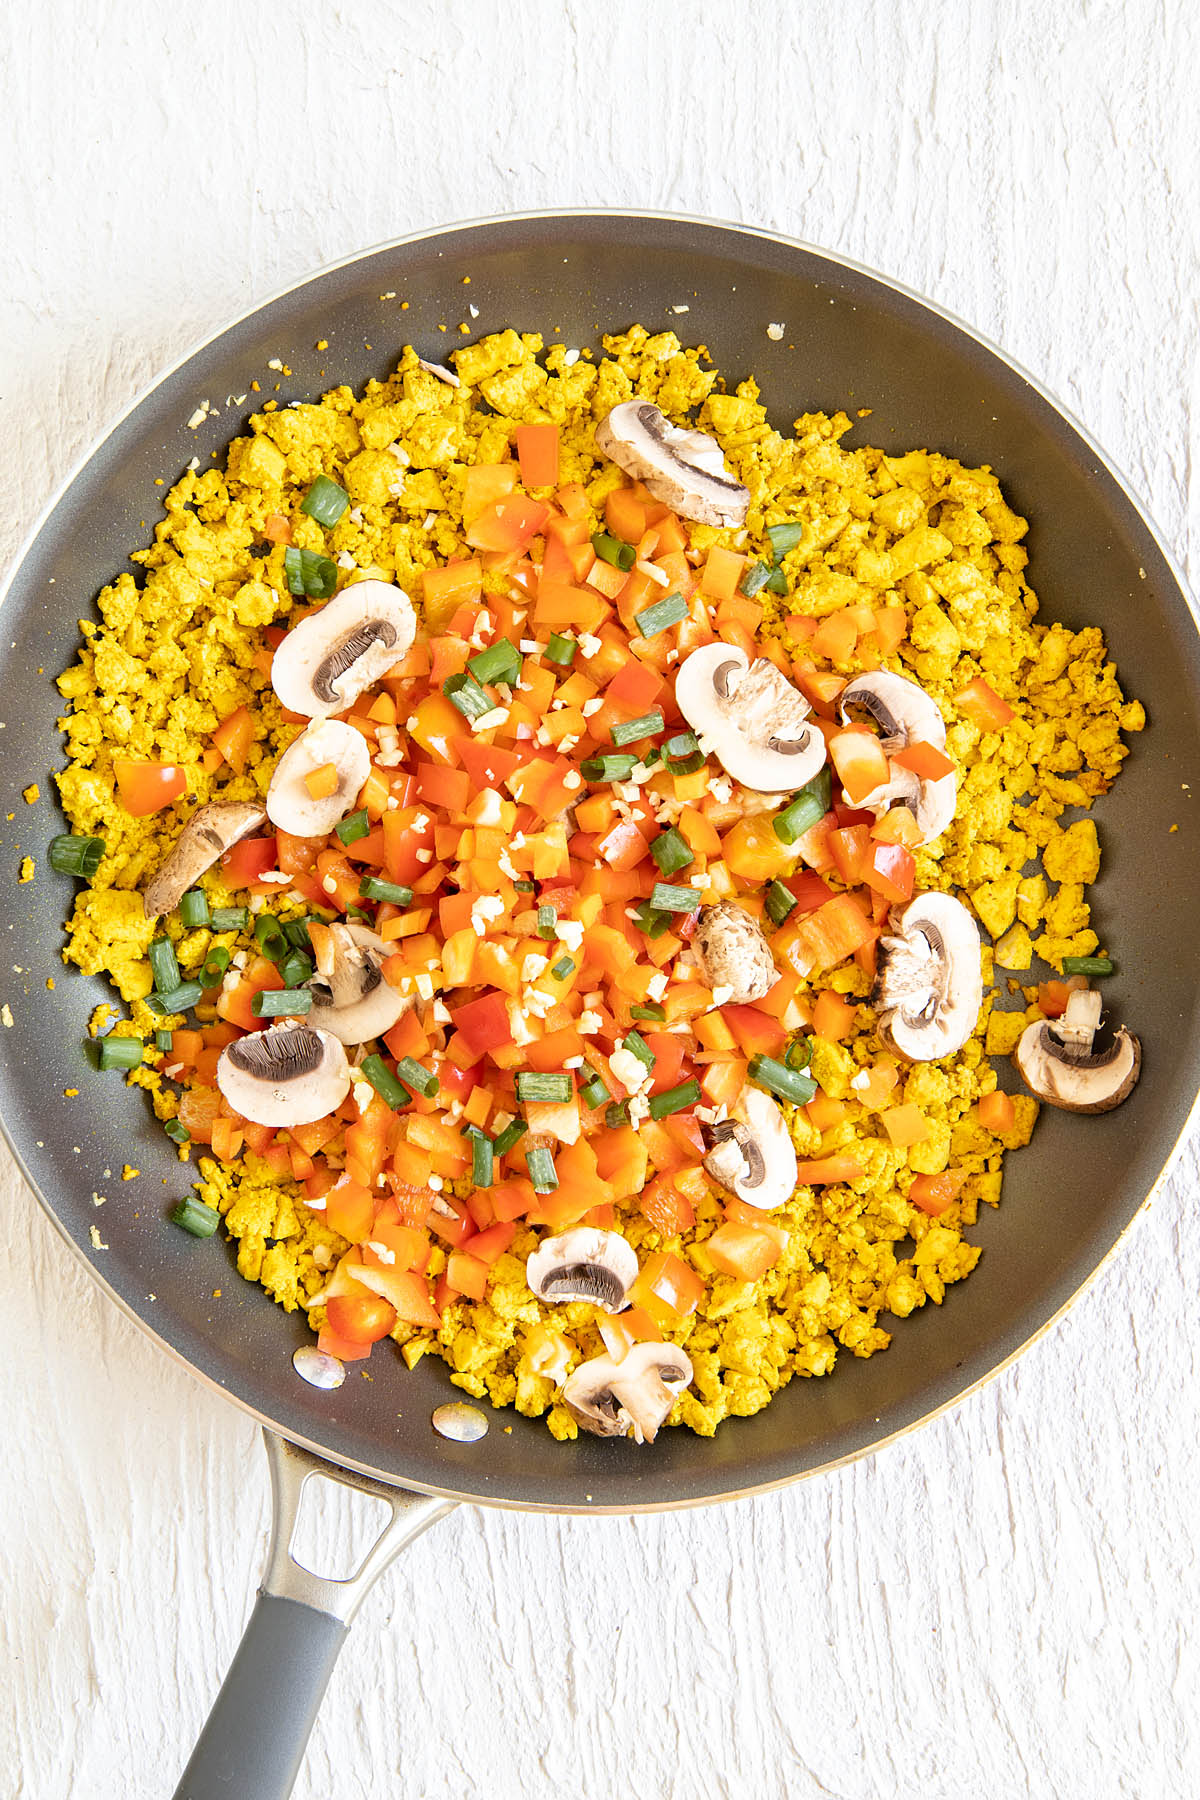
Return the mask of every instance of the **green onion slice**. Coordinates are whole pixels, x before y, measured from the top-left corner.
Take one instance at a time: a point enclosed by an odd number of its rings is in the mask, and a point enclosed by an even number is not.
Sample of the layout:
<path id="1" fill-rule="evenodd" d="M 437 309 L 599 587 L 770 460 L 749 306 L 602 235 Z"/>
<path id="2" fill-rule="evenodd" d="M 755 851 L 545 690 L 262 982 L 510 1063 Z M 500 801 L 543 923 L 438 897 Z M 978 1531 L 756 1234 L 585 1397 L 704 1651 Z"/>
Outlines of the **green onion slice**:
<path id="1" fill-rule="evenodd" d="M 830 770 L 827 764 L 794 797 L 785 810 L 774 818 L 773 827 L 776 835 L 784 843 L 790 845 L 794 843 L 825 816 L 831 807 L 832 783 Z"/>
<path id="2" fill-rule="evenodd" d="M 413 890 L 410 886 L 398 884 L 373 876 L 366 876 L 360 881 L 359 890 L 360 896 L 370 900 L 390 903 L 402 908 L 410 904 L 413 897 Z"/>
<path id="3" fill-rule="evenodd" d="M 590 783 L 623 781 L 628 779 L 639 759 L 629 751 L 615 754 L 604 754 L 585 758 L 579 767 L 584 778 Z"/>
<path id="4" fill-rule="evenodd" d="M 777 925 L 782 924 L 798 904 L 796 898 L 786 886 L 778 880 L 773 880 L 766 891 L 765 908 L 770 919 Z"/>
<path id="5" fill-rule="evenodd" d="M 512 686 L 521 673 L 521 658 L 518 651 L 507 638 L 501 639 L 468 660 L 467 668 L 479 685 L 494 685 L 502 682 Z"/>
<path id="6" fill-rule="evenodd" d="M 699 1105 L 701 1098 L 701 1089 L 698 1081 L 694 1078 L 649 1098 L 649 1114 L 652 1119 L 659 1120 L 669 1115 Z"/>
<path id="7" fill-rule="evenodd" d="M 185 1125 L 177 1117 L 167 1121 L 164 1126 L 165 1133 L 175 1142 L 180 1144 L 190 1142 L 190 1135 Z"/>
<path id="8" fill-rule="evenodd" d="M 530 1129 L 524 1120 L 515 1118 L 497 1134 L 493 1142 L 493 1150 L 496 1157 L 501 1157 L 509 1152 Z"/>
<path id="9" fill-rule="evenodd" d="M 537 917 L 536 930 L 538 936 L 543 939 L 550 940 L 556 936 L 558 915 L 555 907 L 547 905 L 539 905 L 537 909 Z"/>
<path id="10" fill-rule="evenodd" d="M 288 989 L 297 988 L 310 979 L 313 973 L 314 964 L 311 958 L 300 950 L 293 950 L 278 967 Z"/>
<path id="11" fill-rule="evenodd" d="M 677 914 L 687 914 L 698 912 L 702 903 L 702 896 L 695 887 L 674 885 L 661 882 L 654 884 L 649 904 L 656 911 Z"/>
<path id="12" fill-rule="evenodd" d="M 518 1100 L 525 1102 L 568 1103 L 572 1094 L 572 1084 L 569 1072 L 541 1072 L 521 1071 L 516 1074 L 516 1092 Z"/>
<path id="13" fill-rule="evenodd" d="M 573 661 L 578 648 L 578 643 L 576 639 L 552 631 L 550 639 L 542 653 L 543 658 L 564 667 L 569 666 Z"/>
<path id="14" fill-rule="evenodd" d="M 364 809 L 353 814 L 336 824 L 335 831 L 342 843 L 347 846 L 367 836 L 370 830 L 368 812 Z"/>
<path id="15" fill-rule="evenodd" d="M 786 596 L 788 592 L 787 583 L 782 569 L 777 568 L 769 573 L 763 585 L 766 590 L 780 596 Z"/>
<path id="16" fill-rule="evenodd" d="M 634 622 L 641 636 L 648 639 L 681 622 L 687 617 L 688 610 L 686 602 L 681 594 L 673 593 L 634 614 Z"/>
<path id="17" fill-rule="evenodd" d="M 630 1124 L 630 1117 L 628 1101 L 614 1101 L 606 1107 L 605 1118 L 606 1126 L 612 1130 Z"/>
<path id="18" fill-rule="evenodd" d="M 404 1056 L 397 1061 L 396 1074 L 407 1087 L 427 1098 L 432 1098 L 439 1090 L 439 1079 L 435 1073 L 426 1069 L 418 1062 L 410 1056 Z"/>
<path id="19" fill-rule="evenodd" d="M 349 495 L 342 487 L 323 473 L 315 479 L 300 507 L 300 511 L 328 529 L 336 525 L 350 505 Z"/>
<path id="20" fill-rule="evenodd" d="M 767 585 L 772 573 L 770 566 L 762 561 L 752 564 L 747 570 L 740 585 L 740 591 L 747 597 L 754 597 Z"/>
<path id="21" fill-rule="evenodd" d="M 207 990 L 218 987 L 222 983 L 230 962 L 230 951 L 226 947 L 214 944 L 210 947 L 200 971 L 199 979 L 203 987 Z"/>
<path id="22" fill-rule="evenodd" d="M 148 954 L 154 977 L 154 986 L 157 991 L 164 994 L 172 992 L 181 985 L 181 976 L 173 944 L 167 936 L 158 936 L 150 944 Z"/>
<path id="23" fill-rule="evenodd" d="M 284 556 L 285 574 L 289 591 L 293 595 L 325 600 L 331 598 L 336 588 L 337 566 L 332 560 L 319 553 L 293 546 L 286 546 Z"/>
<path id="24" fill-rule="evenodd" d="M 361 1072 L 389 1106 L 395 1110 L 405 1106 L 411 1101 L 411 1093 L 388 1067 L 381 1056 L 376 1053 L 365 1058 L 361 1065 Z"/>
<path id="25" fill-rule="evenodd" d="M 635 910 L 634 924 L 652 941 L 660 937 L 670 928 L 672 921 L 671 915 L 654 910 L 649 900 L 643 900 Z"/>
<path id="26" fill-rule="evenodd" d="M 810 1077 L 787 1067 L 784 1063 L 757 1053 L 750 1059 L 748 1074 L 751 1081 L 777 1097 L 798 1105 L 805 1104 L 812 1100 L 817 1090 L 817 1083 Z"/>
<path id="27" fill-rule="evenodd" d="M 663 761 L 671 773 L 681 775 L 693 773 L 703 765 L 705 759 L 694 733 L 685 732 L 668 739 L 662 747 Z"/>
<path id="28" fill-rule="evenodd" d="M 99 1049 L 99 1066 L 101 1070 L 121 1069 L 128 1070 L 140 1066 L 143 1060 L 144 1046 L 140 1039 L 125 1037 L 115 1037 L 110 1035 L 101 1042 Z"/>
<path id="29" fill-rule="evenodd" d="M 216 1209 L 197 1201 L 189 1196 L 172 1209 L 169 1215 L 171 1221 L 196 1238 L 209 1238 L 216 1232 L 220 1219 L 220 1214 Z"/>
<path id="30" fill-rule="evenodd" d="M 173 1033 L 169 1028 L 160 1028 L 155 1031 L 155 1046 L 157 1050 L 165 1054 L 171 1052 Z"/>
<path id="31" fill-rule="evenodd" d="M 526 1160 L 529 1178 L 536 1193 L 549 1193 L 558 1187 L 559 1183 L 552 1153 L 547 1147 L 539 1146 L 529 1150 Z"/>
<path id="32" fill-rule="evenodd" d="M 151 1012 L 160 1017 L 186 1012 L 202 999 L 204 990 L 199 981 L 189 981 L 183 983 L 170 992 L 154 993 L 148 996 L 145 1003 Z"/>
<path id="33" fill-rule="evenodd" d="M 631 570 L 636 560 L 636 547 L 617 538 L 609 532 L 599 531 L 591 536 L 592 548 L 598 558 L 624 572 Z"/>
<path id="34" fill-rule="evenodd" d="M 569 974 L 574 971 L 576 965 L 571 957 L 564 955 L 551 967 L 551 973 L 554 978 L 561 981 L 566 979 Z"/>
<path id="35" fill-rule="evenodd" d="M 211 916 L 207 896 L 203 889 L 193 888 L 184 893 L 179 904 L 180 917 L 184 925 L 189 928 L 199 928 L 209 924 Z"/>
<path id="36" fill-rule="evenodd" d="M 633 1019 L 646 1022 L 660 1022 L 665 1021 L 666 1016 L 664 1007 L 657 1003 L 631 1004 L 630 1014 Z"/>
<path id="37" fill-rule="evenodd" d="M 472 1130 L 470 1137 L 472 1149 L 472 1183 L 477 1188 L 486 1188 L 492 1185 L 494 1177 L 494 1143 L 483 1131 Z"/>
<path id="38" fill-rule="evenodd" d="M 653 1069 L 656 1061 L 656 1056 L 636 1030 L 630 1030 L 623 1038 L 622 1047 L 642 1062 L 647 1069 Z"/>
<path id="39" fill-rule="evenodd" d="M 278 919 L 271 913 L 265 912 L 258 915 L 255 921 L 254 934 L 262 954 L 269 960 L 277 964 L 281 963 L 287 956 L 291 947 Z"/>
<path id="40" fill-rule="evenodd" d="M 97 871 L 106 849 L 106 841 L 102 838 L 60 833 L 52 839 L 48 848 L 48 859 L 52 868 L 58 872 L 90 879 Z"/>
<path id="41" fill-rule="evenodd" d="M 311 943 L 308 930 L 309 920 L 305 918 L 298 918 L 282 922 L 282 928 L 288 943 L 294 947 L 307 953 L 311 953 Z"/>
<path id="42" fill-rule="evenodd" d="M 220 932 L 242 930 L 248 925 L 250 916 L 248 906 L 233 906 L 213 909 L 210 929 Z"/>
<path id="43" fill-rule="evenodd" d="M 767 527 L 767 536 L 770 541 L 773 561 L 778 564 L 784 556 L 797 547 L 804 535 L 804 527 L 801 523 L 789 522 Z"/>
<path id="44" fill-rule="evenodd" d="M 465 671 L 451 676 L 443 683 L 442 693 L 469 720 L 476 720 L 493 709 L 493 702 L 472 675 Z"/>
<path id="45" fill-rule="evenodd" d="M 1107 976 L 1115 973 L 1115 965 L 1110 958 L 1095 956 L 1081 956 L 1077 957 L 1063 957 L 1062 967 L 1064 975 Z"/>
<path id="46" fill-rule="evenodd" d="M 260 1018 L 270 1018 L 305 1014 L 310 1010 L 313 998 L 311 990 L 302 987 L 279 990 L 263 990 L 255 993 L 251 1002 L 251 1010 L 254 1016 Z"/>
<path id="47" fill-rule="evenodd" d="M 674 826 L 670 826 L 656 837 L 651 844 L 651 854 L 662 875 L 667 878 L 694 862 L 694 853 L 680 831 Z"/>
<path id="48" fill-rule="evenodd" d="M 585 1063 L 578 1072 L 581 1079 L 579 1092 L 581 1101 L 586 1108 L 592 1109 L 611 1099 L 610 1093 L 599 1073 Z"/>
<path id="49" fill-rule="evenodd" d="M 657 734 L 665 729 L 665 721 L 662 712 L 657 708 L 632 720 L 614 724 L 611 733 L 612 742 L 619 747 L 635 742 L 643 738 Z"/>

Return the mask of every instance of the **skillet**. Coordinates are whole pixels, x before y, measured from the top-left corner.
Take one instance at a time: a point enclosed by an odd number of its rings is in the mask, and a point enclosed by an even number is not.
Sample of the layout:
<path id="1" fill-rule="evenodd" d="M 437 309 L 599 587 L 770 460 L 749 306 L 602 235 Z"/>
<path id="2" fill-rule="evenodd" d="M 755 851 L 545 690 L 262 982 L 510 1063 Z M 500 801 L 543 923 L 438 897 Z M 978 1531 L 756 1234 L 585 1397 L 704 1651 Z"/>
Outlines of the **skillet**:
<path id="1" fill-rule="evenodd" d="M 0 868 L 34 855 L 37 882 L 10 888 L 9 962 L 24 971 L 0 1045 L 0 1101 L 7 1138 L 43 1207 L 110 1296 L 160 1344 L 268 1427 L 277 1524 L 268 1575 L 229 1680 L 177 1793 L 196 1799 L 288 1793 L 327 1676 L 363 1587 L 398 1549 L 457 1500 L 558 1511 L 670 1509 L 764 1490 L 856 1457 L 939 1412 L 1006 1364 L 1057 1317 L 1114 1248 L 1165 1169 L 1192 1110 L 1200 1063 L 1200 956 L 1191 897 L 1200 883 L 1200 843 L 1177 823 L 1184 785 L 1200 782 L 1200 642 L 1171 556 L 1111 463 L 1041 387 L 975 333 L 903 289 L 843 259 L 763 231 L 660 215 L 579 211 L 475 222 L 399 240 L 319 273 L 257 308 L 181 361 L 118 422 L 46 510 L 7 585 L 0 692 Z M 84 1049 L 87 1017 L 107 989 L 58 965 L 72 883 L 47 871 L 44 844 L 61 825 L 49 806 L 30 813 L 19 792 L 60 765 L 59 700 L 50 678 L 74 658 L 80 618 L 161 516 L 153 480 L 221 451 L 278 379 L 280 403 L 387 374 L 405 340 L 436 361 L 461 341 L 460 319 L 475 337 L 510 325 L 581 346 L 634 321 L 706 344 L 730 384 L 754 373 L 773 422 L 785 428 L 801 411 L 871 408 L 848 442 L 934 449 L 995 468 L 1013 506 L 1030 519 L 1031 578 L 1045 619 L 1102 626 L 1128 693 L 1145 701 L 1150 719 L 1114 790 L 1096 809 L 1106 857 L 1093 909 L 1120 962 L 1105 1003 L 1143 1039 L 1145 1074 L 1121 1111 L 1091 1120 L 1046 1110 L 1030 1147 L 1008 1160 L 1003 1204 L 971 1233 L 986 1253 L 974 1278 L 899 1326 L 890 1350 L 865 1361 L 843 1356 L 831 1378 L 791 1384 L 755 1419 L 726 1421 L 711 1441 L 670 1430 L 651 1448 L 587 1437 L 561 1446 L 537 1423 L 507 1412 L 476 1442 L 451 1441 L 431 1429 L 434 1408 L 459 1396 L 433 1358 L 409 1373 L 397 1359 L 332 1393 L 305 1386 L 290 1363 L 308 1330 L 238 1278 L 220 1237 L 200 1244 L 166 1224 L 167 1203 L 180 1193 L 179 1166 L 143 1100 L 94 1068 Z M 340 1473 L 390 1500 L 394 1521 L 351 1583 L 320 1582 L 288 1555 L 300 1485 L 315 1471 Z M 91 1196 L 125 1160 L 144 1173 L 98 1216 Z M 203 399 L 218 410 L 193 430 L 187 422 Z"/>

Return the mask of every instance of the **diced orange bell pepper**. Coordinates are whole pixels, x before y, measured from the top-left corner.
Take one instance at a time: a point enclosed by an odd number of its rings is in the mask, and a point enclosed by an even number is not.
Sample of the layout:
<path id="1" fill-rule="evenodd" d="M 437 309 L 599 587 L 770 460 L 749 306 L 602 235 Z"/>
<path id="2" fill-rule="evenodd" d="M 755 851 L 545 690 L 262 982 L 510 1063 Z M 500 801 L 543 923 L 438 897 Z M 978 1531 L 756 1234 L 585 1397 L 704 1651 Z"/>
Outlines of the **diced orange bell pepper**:
<path id="1" fill-rule="evenodd" d="M 998 1089 L 990 1094 L 985 1095 L 979 1100 L 978 1111 L 980 1124 L 986 1129 L 997 1134 L 1002 1134 L 1011 1130 L 1015 1122 L 1015 1110 L 1011 1096 Z"/>
<path id="2" fill-rule="evenodd" d="M 946 1211 L 958 1197 L 966 1178 L 966 1170 L 947 1170 L 937 1175 L 916 1175 L 908 1191 L 908 1200 L 921 1211 L 935 1217 Z"/>
<path id="3" fill-rule="evenodd" d="M 953 696 L 955 705 L 961 714 L 985 732 L 999 731 L 1015 717 L 1014 709 L 998 696 L 992 688 L 980 676 Z"/>
<path id="4" fill-rule="evenodd" d="M 778 1260 L 781 1253 L 779 1244 L 763 1230 L 753 1225 L 727 1220 L 700 1245 L 718 1272 L 743 1281 L 758 1281 Z"/>

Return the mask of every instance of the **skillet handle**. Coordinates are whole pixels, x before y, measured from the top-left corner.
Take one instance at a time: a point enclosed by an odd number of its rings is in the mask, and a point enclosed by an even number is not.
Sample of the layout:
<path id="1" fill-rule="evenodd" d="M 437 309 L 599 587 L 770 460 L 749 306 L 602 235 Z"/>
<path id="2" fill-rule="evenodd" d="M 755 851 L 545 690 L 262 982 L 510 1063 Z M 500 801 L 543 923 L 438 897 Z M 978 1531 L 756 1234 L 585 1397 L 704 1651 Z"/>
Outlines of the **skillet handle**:
<path id="1" fill-rule="evenodd" d="M 395 1488 L 330 1463 L 264 1430 L 272 1478 L 272 1531 L 267 1567 L 257 1601 L 232 1664 L 175 1793 L 174 1800 L 288 1800 L 323 1694 L 352 1620 L 374 1581 L 406 1546 L 455 1506 L 453 1501 Z M 356 1572 L 344 1581 L 315 1576 L 292 1558 L 290 1548 L 305 1482 L 317 1474 L 385 1500 L 392 1517 Z"/>

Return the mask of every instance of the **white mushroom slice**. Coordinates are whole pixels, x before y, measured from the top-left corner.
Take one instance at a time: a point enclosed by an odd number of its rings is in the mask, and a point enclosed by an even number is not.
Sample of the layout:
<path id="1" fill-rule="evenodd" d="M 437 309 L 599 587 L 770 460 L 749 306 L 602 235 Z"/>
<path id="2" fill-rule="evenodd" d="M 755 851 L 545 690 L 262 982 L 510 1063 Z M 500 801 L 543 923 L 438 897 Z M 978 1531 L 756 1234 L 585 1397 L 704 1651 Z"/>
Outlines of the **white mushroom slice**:
<path id="1" fill-rule="evenodd" d="M 749 489 L 736 481 L 726 466 L 724 454 L 716 440 L 697 431 L 672 425 L 656 405 L 635 399 L 616 406 L 595 428 L 595 441 L 601 452 L 634 478 L 642 481 L 652 495 L 684 518 L 717 526 L 741 525 L 745 520 L 749 503 Z"/>
<path id="2" fill-rule="evenodd" d="M 692 951 L 700 965 L 703 977 L 714 993 L 719 989 L 723 991 L 722 1003 L 744 1004 L 761 999 L 777 981 L 779 973 L 764 933 L 757 922 L 746 910 L 732 902 L 726 901 L 714 907 L 700 908 L 692 944 Z"/>
<path id="3" fill-rule="evenodd" d="M 314 722 L 301 733 L 282 755 L 272 775 L 266 799 L 267 814 L 279 829 L 298 836 L 324 837 L 350 810 L 370 772 L 370 754 L 363 736 L 351 726 L 329 719 Z M 305 777 L 331 763 L 337 771 L 337 786 L 331 794 L 317 800 L 311 793 Z"/>
<path id="4" fill-rule="evenodd" d="M 619 1363 L 604 1355 L 583 1363 L 567 1378 L 560 1397 L 583 1430 L 602 1437 L 633 1436 L 637 1443 L 653 1442 L 682 1390 L 693 1380 L 692 1362 L 678 1346 L 670 1343 L 641 1342 L 634 1344 Z"/>
<path id="5" fill-rule="evenodd" d="M 172 849 L 147 886 L 144 896 L 145 917 L 153 919 L 174 910 L 184 892 L 232 846 L 265 824 L 268 815 L 260 804 L 229 802 L 210 802 L 198 808 L 188 821 Z"/>
<path id="6" fill-rule="evenodd" d="M 272 686 L 281 703 L 291 711 L 316 719 L 346 711 L 353 700 L 407 653 L 415 638 L 416 618 L 410 599 L 401 589 L 381 580 L 365 580 L 346 587 L 322 608 L 289 631 L 274 653 L 271 669 Z"/>
<path id="7" fill-rule="evenodd" d="M 638 1274 L 638 1257 L 627 1240 L 618 1233 L 601 1229 L 580 1228 L 543 1240 L 526 1261 L 526 1281 L 532 1292 L 546 1302 L 590 1301 L 609 1314 L 623 1311 L 628 1304 L 627 1295 Z"/>
<path id="8" fill-rule="evenodd" d="M 838 698 L 839 716 L 843 724 L 851 724 L 853 707 L 867 712 L 878 726 L 884 751 L 889 754 L 914 742 L 926 742 L 944 750 L 946 739 L 945 721 L 935 701 L 917 684 L 899 675 L 881 669 L 855 678 L 846 684 Z"/>
<path id="9" fill-rule="evenodd" d="M 880 1015 L 880 1037 L 909 1061 L 935 1061 L 958 1050 L 974 1030 L 983 996 L 979 930 L 964 905 L 949 895 L 933 892 L 916 896 L 900 913 L 891 915 L 894 934 L 880 939 L 871 1003 Z"/>
<path id="10" fill-rule="evenodd" d="M 680 666 L 676 683 L 676 704 L 706 748 L 713 751 L 729 775 L 744 786 L 761 792 L 778 793 L 801 788 L 817 774 L 827 758 L 824 736 L 807 721 L 811 708 L 797 688 L 765 657 L 751 663 L 744 651 L 718 642 L 693 651 Z"/>
<path id="11" fill-rule="evenodd" d="M 791 1200 L 797 1185 L 797 1156 L 782 1110 L 771 1097 L 758 1088 L 746 1086 L 737 1105 L 740 1117 L 722 1120 L 704 1130 L 711 1147 L 703 1159 L 703 1166 L 722 1184 L 747 1204 L 768 1212 Z"/>
<path id="12" fill-rule="evenodd" d="M 413 1004 L 413 996 L 402 994 L 383 977 L 382 964 L 392 952 L 388 944 L 368 927 L 338 922 L 329 926 L 332 954 L 329 967 L 318 972 L 308 984 L 313 1000 L 306 1019 L 314 1028 L 328 1032 L 345 1045 L 360 1045 L 387 1032 Z"/>
<path id="13" fill-rule="evenodd" d="M 1093 1043 L 1100 1017 L 1100 995 L 1092 990 L 1073 993 L 1064 1017 L 1057 1021 L 1035 1021 L 1026 1028 L 1013 1055 L 1015 1067 L 1035 1097 L 1060 1109 L 1083 1113 L 1098 1113 L 1113 1109 L 1127 1097 L 1139 1079 L 1141 1063 L 1140 1039 L 1121 1026 L 1105 1051 L 1094 1051 Z"/>
<path id="14" fill-rule="evenodd" d="M 343 1102 L 350 1088 L 349 1066 L 344 1049 L 336 1039 L 305 1024 L 288 1022 L 235 1040 L 222 1051 L 217 1068 L 217 1087 L 236 1112 L 253 1123 L 281 1127 L 310 1123 L 327 1116 Z"/>

